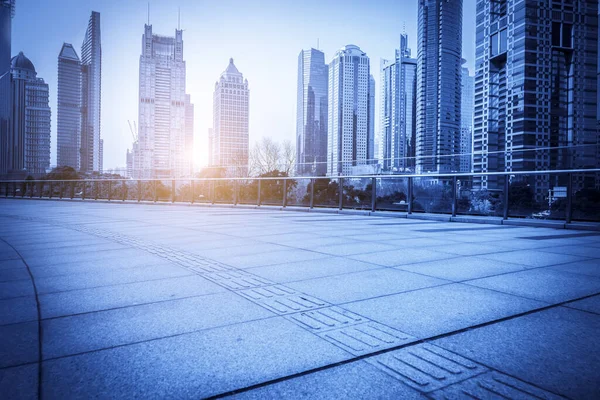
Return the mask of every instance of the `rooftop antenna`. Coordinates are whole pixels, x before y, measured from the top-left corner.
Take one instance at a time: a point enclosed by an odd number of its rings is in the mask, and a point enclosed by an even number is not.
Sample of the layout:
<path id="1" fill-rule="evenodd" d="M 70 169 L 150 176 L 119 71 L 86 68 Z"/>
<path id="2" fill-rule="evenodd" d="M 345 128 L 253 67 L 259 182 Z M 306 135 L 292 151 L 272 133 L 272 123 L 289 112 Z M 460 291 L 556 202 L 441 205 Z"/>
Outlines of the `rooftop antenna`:
<path id="1" fill-rule="evenodd" d="M 147 7 L 147 25 L 150 25 L 150 2 L 148 2 Z"/>
<path id="2" fill-rule="evenodd" d="M 180 6 L 178 9 L 178 30 L 181 30 L 180 25 Z"/>
<path id="3" fill-rule="evenodd" d="M 319 38 L 317 38 L 317 50 L 320 50 L 320 47 Z"/>

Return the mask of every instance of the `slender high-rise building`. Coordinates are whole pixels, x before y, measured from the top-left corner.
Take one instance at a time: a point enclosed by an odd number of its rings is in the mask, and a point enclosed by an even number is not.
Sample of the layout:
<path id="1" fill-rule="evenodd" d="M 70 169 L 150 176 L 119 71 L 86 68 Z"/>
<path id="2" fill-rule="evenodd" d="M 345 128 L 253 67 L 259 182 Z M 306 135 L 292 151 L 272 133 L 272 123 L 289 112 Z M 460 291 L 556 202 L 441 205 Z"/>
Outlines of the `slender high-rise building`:
<path id="1" fill-rule="evenodd" d="M 194 169 L 193 160 L 194 138 L 194 106 L 191 102 L 191 96 L 188 94 L 186 94 L 185 99 L 185 147 L 186 167 L 189 171 L 189 175 L 193 175 Z"/>
<path id="2" fill-rule="evenodd" d="M 102 58 L 100 20 L 100 13 L 92 11 L 81 50 L 82 82 L 82 92 L 81 147 L 80 168 L 82 172 L 94 172 L 101 171 L 101 167 L 102 163 L 101 158 L 101 62 Z"/>
<path id="3" fill-rule="evenodd" d="M 68 166 L 80 170 L 81 141 L 81 129 L 82 125 L 81 120 L 82 95 L 81 84 L 82 80 L 81 63 L 79 58 L 75 50 L 71 44 L 64 43 L 58 57 L 57 111 L 57 166 Z"/>
<path id="4" fill-rule="evenodd" d="M 474 172 L 531 171 L 598 167 L 600 163 L 596 100 L 598 49 L 598 2 L 581 0 L 555 0 L 549 3 L 530 0 L 506 0 L 500 1 L 478 0 L 477 28 L 474 133 Z M 566 176 L 537 176 L 528 178 L 538 201 L 543 201 L 554 186 L 567 187 Z M 474 187 L 491 190 L 503 189 L 504 177 L 475 177 Z M 573 180 L 574 190 L 583 187 L 593 187 L 596 183 L 583 181 L 594 178 L 590 175 L 576 175 Z"/>
<path id="5" fill-rule="evenodd" d="M 474 100 L 474 76 L 469 75 L 469 71 L 466 67 L 462 68 L 461 109 L 461 126 L 460 149 L 460 173 L 467 173 L 471 172 L 472 166 L 472 146 L 473 124 Z"/>
<path id="6" fill-rule="evenodd" d="M 370 127 L 370 104 L 372 100 L 370 93 L 372 88 L 369 57 L 356 45 L 347 45 L 338 51 L 329 65 L 328 104 L 327 176 L 348 175 L 356 171 L 355 167 L 368 164 Z"/>
<path id="7" fill-rule="evenodd" d="M 328 67 L 325 63 L 324 53 L 312 48 L 308 50 L 302 50 L 298 57 L 297 111 L 296 135 L 297 167 L 295 172 L 299 175 L 325 175 L 326 171 L 327 151 L 327 135 L 328 101 L 327 97 L 328 75 Z"/>
<path id="8" fill-rule="evenodd" d="M 368 126 L 367 149 L 367 164 L 376 165 L 377 161 L 375 151 L 375 97 L 376 83 L 373 75 L 369 75 L 369 92 L 368 115 Z"/>
<path id="9" fill-rule="evenodd" d="M 414 171 L 414 145 L 416 133 L 416 80 L 417 60 L 411 57 L 411 52 L 408 46 L 408 35 L 402 34 L 400 40 L 400 48 L 396 50 L 394 61 L 382 60 L 381 67 L 381 95 L 379 151 L 381 166 L 385 172 L 407 172 Z"/>
<path id="10" fill-rule="evenodd" d="M 10 99 L 11 83 L 11 39 L 12 19 L 14 15 L 15 5 L 15 0 L 0 0 L 0 175 L 7 173 L 9 168 L 9 146 L 8 142 L 11 129 L 10 121 L 11 107 Z"/>
<path id="11" fill-rule="evenodd" d="M 461 97 L 462 23 L 462 0 L 419 0 L 418 19 L 417 109 L 416 150 L 416 169 L 418 173 L 436 172 L 440 173 L 455 172 L 459 170 L 460 159 L 458 155 L 460 151 Z"/>
<path id="12" fill-rule="evenodd" d="M 249 140 L 249 93 L 248 82 L 238 70 L 234 64 L 233 58 L 229 60 L 229 64 L 216 83 L 213 98 L 213 126 L 210 140 L 211 146 L 210 151 L 211 166 L 224 167 L 229 176 L 242 176 L 247 174 L 248 170 Z"/>
<path id="13" fill-rule="evenodd" d="M 11 112 L 12 130 L 9 140 L 10 151 L 9 158 L 9 172 L 17 174 L 26 174 L 37 176 L 44 174 L 50 165 L 50 135 L 51 113 L 49 105 L 49 91 L 48 86 L 43 79 L 37 77 L 37 73 L 31 61 L 21 52 L 12 59 L 11 74 L 12 74 L 11 93 L 12 114 Z"/>
<path id="14" fill-rule="evenodd" d="M 142 54 L 140 58 L 139 97 L 139 138 L 134 153 L 134 177 L 139 178 L 173 178 L 190 176 L 190 169 L 185 149 L 186 143 L 186 110 L 187 106 L 186 95 L 186 64 L 183 58 L 183 30 L 176 29 L 174 38 L 152 34 L 152 25 L 146 24 L 142 42 Z"/>

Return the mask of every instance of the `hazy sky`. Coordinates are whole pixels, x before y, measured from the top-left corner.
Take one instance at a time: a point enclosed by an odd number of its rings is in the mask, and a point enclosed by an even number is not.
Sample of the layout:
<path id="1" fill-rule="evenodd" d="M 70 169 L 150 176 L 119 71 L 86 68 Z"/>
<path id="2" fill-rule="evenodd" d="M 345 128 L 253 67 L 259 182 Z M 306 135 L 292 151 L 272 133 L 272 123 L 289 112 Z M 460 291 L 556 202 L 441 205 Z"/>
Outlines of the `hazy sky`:
<path id="1" fill-rule="evenodd" d="M 347 44 L 357 44 L 371 58 L 371 71 L 376 80 L 379 92 L 379 67 L 381 58 L 392 58 L 404 28 L 409 35 L 413 56 L 416 56 L 417 0 L 204 0 L 157 1 L 150 0 L 150 21 L 156 34 L 173 36 L 177 25 L 178 6 L 181 8 L 181 25 L 184 30 L 184 58 L 187 64 L 187 89 L 195 106 L 195 163 L 202 166 L 207 160 L 208 128 L 212 127 L 212 95 L 215 83 L 231 56 L 250 84 L 250 142 L 254 142 L 263 136 L 270 136 L 278 140 L 295 139 L 297 60 L 300 49 L 319 46 L 329 61 L 336 50 Z M 52 117 L 52 164 L 56 163 L 56 112 L 57 58 L 63 42 L 72 43 L 79 53 L 91 10 L 101 12 L 102 48 L 102 137 L 104 141 L 104 169 L 124 166 L 126 149 L 131 146 L 132 139 L 126 120 L 138 120 L 138 74 L 143 28 L 147 18 L 147 0 L 61 0 L 57 1 L 17 0 L 15 17 L 13 21 L 12 51 L 15 56 L 21 50 L 33 62 L 38 73 L 50 86 Z M 464 0 L 463 53 L 471 70 L 474 62 L 475 0 Z"/>

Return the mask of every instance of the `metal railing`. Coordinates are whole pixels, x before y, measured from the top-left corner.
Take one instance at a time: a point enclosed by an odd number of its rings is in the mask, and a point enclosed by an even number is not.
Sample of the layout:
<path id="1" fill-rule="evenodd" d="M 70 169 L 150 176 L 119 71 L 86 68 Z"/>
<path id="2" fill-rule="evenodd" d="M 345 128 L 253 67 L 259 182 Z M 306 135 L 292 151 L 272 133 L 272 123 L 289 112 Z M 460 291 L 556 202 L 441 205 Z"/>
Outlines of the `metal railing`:
<path id="1" fill-rule="evenodd" d="M 476 215 L 500 217 L 504 219 L 511 217 L 563 220 L 569 223 L 574 220 L 600 222 L 600 169 L 578 169 L 574 170 L 441 174 L 382 175 L 321 177 L 277 177 L 160 179 L 22 180 L 0 180 L 0 197 L 150 202 L 184 202 L 188 203 L 274 205 L 284 207 L 295 206 L 313 208 L 323 207 L 372 211 L 396 211 L 408 213 L 439 213 L 453 215 Z"/>

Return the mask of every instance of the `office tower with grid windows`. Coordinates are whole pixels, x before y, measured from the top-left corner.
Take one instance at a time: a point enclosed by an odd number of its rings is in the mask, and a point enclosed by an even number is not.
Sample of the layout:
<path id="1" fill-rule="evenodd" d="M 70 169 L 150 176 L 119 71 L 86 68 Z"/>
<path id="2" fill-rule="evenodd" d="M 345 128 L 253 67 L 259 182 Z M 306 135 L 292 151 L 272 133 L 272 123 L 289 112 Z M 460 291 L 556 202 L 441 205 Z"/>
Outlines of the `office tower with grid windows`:
<path id="1" fill-rule="evenodd" d="M 246 176 L 248 172 L 249 142 L 249 89 L 248 82 L 234 64 L 233 58 L 231 58 L 227 67 L 215 84 L 215 88 L 213 96 L 213 125 L 210 135 L 210 158 L 209 162 L 212 167 L 219 167 L 224 169 L 228 176 Z"/>
<path id="2" fill-rule="evenodd" d="M 324 52 L 312 48 L 300 52 L 298 60 L 297 113 L 296 136 L 297 166 L 296 171 L 297 175 L 325 175 L 326 171 L 327 151 L 327 134 L 328 100 L 327 96 L 328 90 L 328 67 L 325 63 Z"/>
<path id="3" fill-rule="evenodd" d="M 11 106 L 10 100 L 11 82 L 11 52 L 12 20 L 15 9 L 15 0 L 0 0 L 0 175 L 8 174 L 9 166 L 10 149 L 9 140 L 11 126 L 10 122 Z"/>
<path id="4" fill-rule="evenodd" d="M 471 172 L 472 166 L 472 146 L 473 124 L 474 98 L 474 76 L 470 75 L 468 68 L 464 67 L 462 68 L 461 95 L 461 124 L 460 147 L 460 173 L 467 173 Z"/>
<path id="5" fill-rule="evenodd" d="M 384 172 L 388 173 L 401 172 L 414 172 L 414 150 L 416 131 L 416 78 L 417 60 L 411 57 L 411 52 L 408 46 L 408 37 L 405 33 L 400 36 L 400 48 L 396 50 L 394 60 L 381 60 L 381 100 L 379 145 L 380 163 Z"/>
<path id="6" fill-rule="evenodd" d="M 76 170 L 80 170 L 81 144 L 81 131 L 82 125 L 81 121 L 82 93 L 81 85 L 82 81 L 82 72 L 80 60 L 75 50 L 71 44 L 64 43 L 58 57 L 57 111 L 57 166 L 69 166 Z"/>
<path id="7" fill-rule="evenodd" d="M 477 0 L 475 107 L 473 172 L 522 171 L 552 170 L 599 167 L 597 113 L 598 1 L 556 0 L 545 2 L 529 0 Z M 553 187 L 567 187 L 566 176 L 537 175 L 526 178 L 515 176 L 515 180 L 526 179 L 533 189 L 537 200 L 542 202 Z M 474 186 L 482 189 L 501 190 L 504 183 L 503 177 L 475 177 Z M 598 184 L 591 175 L 576 175 L 573 190 L 583 187 L 592 187 Z"/>
<path id="8" fill-rule="evenodd" d="M 142 40 L 142 53 L 140 57 L 139 90 L 139 130 L 137 146 L 134 146 L 133 163 L 133 173 L 135 178 L 177 178 L 191 176 L 190 159 L 186 154 L 186 143 L 189 139 L 186 133 L 186 111 L 190 106 L 189 99 L 186 95 L 186 63 L 183 58 L 183 30 L 176 29 L 174 38 L 153 34 L 152 25 L 146 24 Z"/>
<path id="9" fill-rule="evenodd" d="M 39 177 L 47 172 L 50 166 L 51 112 L 49 105 L 49 88 L 43 79 L 39 78 L 32 62 L 21 52 L 12 59 L 11 72 L 12 76 L 11 83 L 11 111 L 12 130 L 9 141 L 10 145 L 9 163 L 10 169 L 14 174 L 19 174 L 22 179 L 28 175 Z"/>
<path id="10" fill-rule="evenodd" d="M 462 0 L 419 0 L 418 15 L 417 93 L 416 162 L 416 172 L 421 173 L 435 172 L 440 173 L 458 172 L 460 165 L 460 154 L 461 96 L 462 27 Z"/>
<path id="11" fill-rule="evenodd" d="M 328 100 L 328 130 L 327 153 L 327 176 L 348 175 L 361 168 L 355 168 L 369 164 L 368 159 L 371 147 L 372 131 L 370 117 L 373 113 L 369 112 L 373 102 L 371 94 L 374 85 L 370 72 L 370 59 L 358 46 L 348 45 L 338 51 L 329 65 Z"/>

